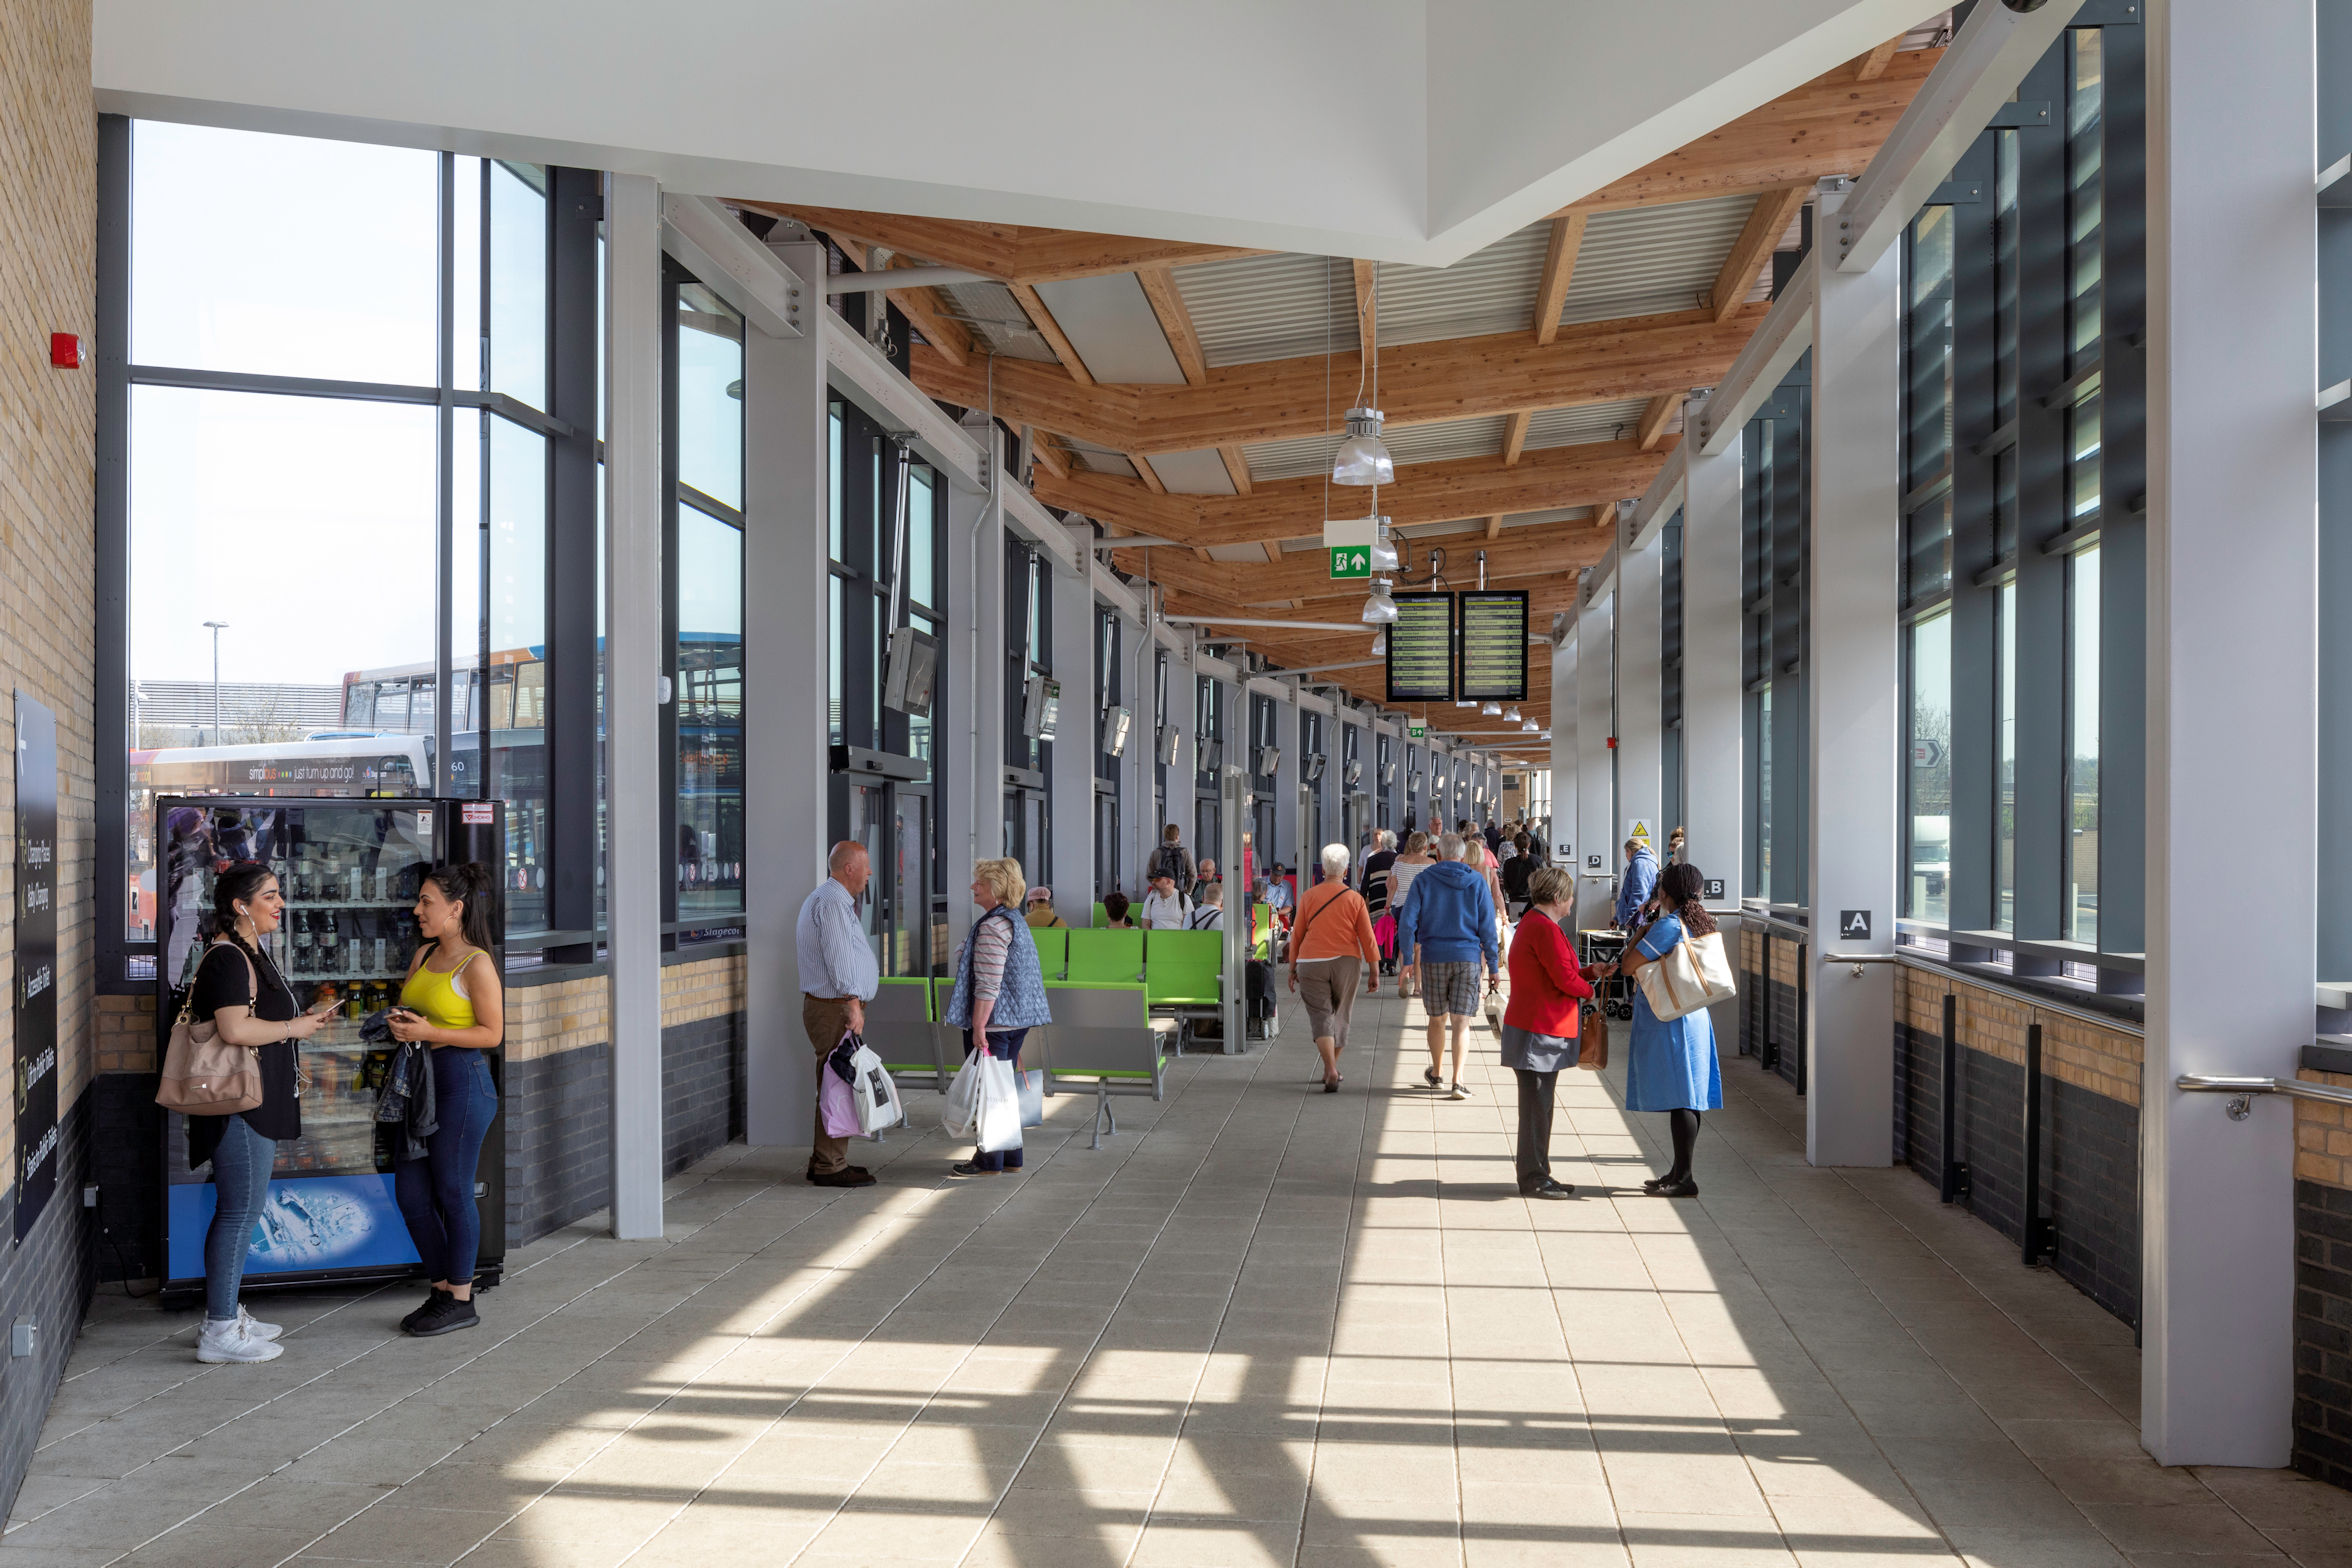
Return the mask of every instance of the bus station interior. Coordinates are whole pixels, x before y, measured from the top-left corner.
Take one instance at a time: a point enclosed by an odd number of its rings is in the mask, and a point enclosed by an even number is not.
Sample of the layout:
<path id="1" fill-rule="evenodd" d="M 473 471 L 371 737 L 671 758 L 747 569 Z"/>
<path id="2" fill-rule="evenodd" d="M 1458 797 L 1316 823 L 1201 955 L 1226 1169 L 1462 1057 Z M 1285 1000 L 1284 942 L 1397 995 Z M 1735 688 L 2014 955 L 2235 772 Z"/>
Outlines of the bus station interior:
<path id="1" fill-rule="evenodd" d="M 13 1086 L 0 1265 L 0 1564 L 1022 1564 L 2352 1564 L 2352 922 L 2334 895 L 2352 869 L 2352 290 L 2352 5 L 2343 0 L 1698 0 L 1657 8 L 1411 0 L 1245 7 L 314 8 L 230 0 L 10 0 L 0 23 L 0 652 L 13 693 L 5 957 Z M 185 1218 L 207 1190 L 156 1097 L 161 1040 L 197 952 L 194 865 L 268 854 L 291 897 L 279 961 L 363 1014 L 396 993 L 416 931 L 402 889 L 318 823 L 397 800 L 496 835 L 507 1009 L 484 1194 L 498 1265 L 477 1333 L 404 1338 L 390 1270 L 249 1292 L 289 1329 L 269 1366 L 199 1366 Z M 1723 1079 L 1687 1200 L 1648 1197 L 1665 1119 L 1627 1109 L 1625 1061 L 1561 1076 L 1553 1157 L 1576 1202 L 1531 1202 L 1511 1184 L 1514 1081 L 1480 1019 L 1459 1101 L 1423 1086 L 1421 1001 L 1360 997 L 1339 1095 L 1327 1098 L 1296 995 L 1244 1022 L 1258 910 L 1200 949 L 1096 930 L 1171 826 L 1238 891 L 1377 834 L 1526 820 L 1590 929 L 1609 925 L 1624 841 L 1683 829 L 1739 978 L 1712 1016 Z M 1050 890 L 1046 1111 L 1019 1175 L 955 1183 L 938 1110 L 962 1042 L 943 1021 L 978 860 L 1005 854 Z M 842 838 L 871 850 L 863 918 L 910 1125 L 857 1147 L 874 1189 L 807 1184 L 813 1086 L 794 919 Z M 282 1180 L 341 1169 L 324 1134 L 280 1148 Z M 267 831 L 191 797 L 309 802 Z"/>

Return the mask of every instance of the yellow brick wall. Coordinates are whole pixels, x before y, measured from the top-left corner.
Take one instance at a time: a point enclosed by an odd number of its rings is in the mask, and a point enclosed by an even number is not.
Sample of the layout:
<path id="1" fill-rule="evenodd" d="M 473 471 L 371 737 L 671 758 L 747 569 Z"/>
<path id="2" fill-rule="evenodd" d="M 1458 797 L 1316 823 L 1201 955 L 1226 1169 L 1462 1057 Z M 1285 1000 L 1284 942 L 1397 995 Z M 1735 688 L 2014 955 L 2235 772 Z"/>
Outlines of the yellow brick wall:
<path id="1" fill-rule="evenodd" d="M 2298 1099 L 2295 1103 L 2296 1133 L 2296 1178 L 2340 1189 L 2352 1189 L 2352 1108 Z M 2352 1076 L 2305 1069 L 2298 1072 L 2299 1080 L 2352 1089 Z"/>
<path id="2" fill-rule="evenodd" d="M 1780 984 L 1793 988 L 1798 984 L 1800 968 L 1799 959 L 1801 947 L 1799 943 L 1777 935 L 1771 944 L 1771 979 Z"/>
<path id="3" fill-rule="evenodd" d="M 1963 1045 L 2023 1066 L 2028 1026 L 2039 1021 L 2043 1036 L 2043 1069 L 2048 1075 L 2136 1107 L 2141 1100 L 2142 1036 L 2129 1028 L 2098 1025 L 1956 978 L 1900 965 L 1897 980 L 1897 1015 L 1917 1031 L 1941 1037 L 1943 998 L 1949 993 L 1957 998 L 1956 1029 Z"/>
<path id="4" fill-rule="evenodd" d="M 89 0 L 9 0 L 0 6 L 0 562 L 0 727 L 14 730 L 8 690 L 22 687 L 57 714 L 59 773 L 57 993 L 60 1115 L 72 1105 L 93 1072 L 94 763 L 93 759 L 95 370 L 50 368 L 49 334 L 70 331 L 92 348 L 95 310 L 96 151 Z M 0 987 L 14 990 L 14 776 L 0 766 L 0 923 Z M 13 1114 L 0 1113 L 0 1170 L 15 1168 Z M 0 1048 L 14 1066 L 13 1010 L 0 1005 Z"/>

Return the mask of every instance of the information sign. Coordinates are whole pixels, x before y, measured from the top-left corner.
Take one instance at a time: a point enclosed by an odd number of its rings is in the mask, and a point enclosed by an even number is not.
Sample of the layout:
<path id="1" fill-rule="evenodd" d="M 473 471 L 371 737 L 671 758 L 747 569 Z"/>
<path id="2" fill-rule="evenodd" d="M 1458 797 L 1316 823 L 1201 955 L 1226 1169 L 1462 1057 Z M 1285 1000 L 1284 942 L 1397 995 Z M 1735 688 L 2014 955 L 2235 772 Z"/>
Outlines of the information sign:
<path id="1" fill-rule="evenodd" d="M 1364 579 L 1370 577 L 1370 549 L 1366 546 L 1342 546 L 1329 549 L 1331 579 Z"/>
<path id="2" fill-rule="evenodd" d="M 1462 700 L 1517 702 L 1527 699 L 1528 597 L 1526 591 L 1465 591 L 1459 594 L 1461 623 L 1459 696 Z"/>
<path id="3" fill-rule="evenodd" d="M 1428 731 L 1427 723 L 1409 723 L 1407 727 L 1407 735 L 1409 739 L 1416 740 L 1426 739 Z"/>
<path id="4" fill-rule="evenodd" d="M 1387 702 L 1393 703 L 1454 701 L 1455 595 L 1443 592 L 1393 595 L 1399 618 L 1389 625 L 1386 649 Z"/>
<path id="5" fill-rule="evenodd" d="M 55 714 L 20 689 L 15 693 L 16 883 L 15 913 L 14 1088 L 16 1172 L 15 1241 L 21 1243 L 39 1218 L 56 1187 L 58 1120 L 56 1025 L 57 752 Z"/>

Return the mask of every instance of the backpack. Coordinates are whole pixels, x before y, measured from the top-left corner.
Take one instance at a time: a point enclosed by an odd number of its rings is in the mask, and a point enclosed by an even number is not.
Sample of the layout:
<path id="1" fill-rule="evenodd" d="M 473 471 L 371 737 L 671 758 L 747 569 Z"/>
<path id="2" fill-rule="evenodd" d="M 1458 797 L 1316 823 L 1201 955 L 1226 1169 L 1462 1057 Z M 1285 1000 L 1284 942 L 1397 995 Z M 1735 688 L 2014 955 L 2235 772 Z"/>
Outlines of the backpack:
<path id="1" fill-rule="evenodd" d="M 1180 894 L 1188 892 L 1194 879 L 1190 855 L 1181 845 L 1163 845 L 1154 851 L 1147 865 L 1146 882 L 1164 873 L 1170 877 Z"/>

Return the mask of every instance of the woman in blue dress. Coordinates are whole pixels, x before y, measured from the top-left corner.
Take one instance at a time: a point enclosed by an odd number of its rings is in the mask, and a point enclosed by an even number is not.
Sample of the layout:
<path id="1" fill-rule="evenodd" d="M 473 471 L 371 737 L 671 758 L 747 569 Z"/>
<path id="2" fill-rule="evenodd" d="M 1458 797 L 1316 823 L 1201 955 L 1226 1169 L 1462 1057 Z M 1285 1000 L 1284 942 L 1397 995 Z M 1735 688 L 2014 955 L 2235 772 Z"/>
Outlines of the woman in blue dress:
<path id="1" fill-rule="evenodd" d="M 1694 1196 L 1698 1190 L 1691 1171 L 1691 1158 L 1703 1111 L 1721 1108 L 1721 1081 L 1710 1014 L 1704 1007 L 1671 1021 L 1659 1021 L 1637 984 L 1635 990 L 1632 1038 L 1627 1067 L 1626 1105 L 1629 1110 L 1668 1112 L 1674 1159 L 1666 1175 L 1643 1183 L 1645 1191 L 1664 1197 Z M 1661 959 L 1683 940 L 1715 934 L 1718 926 L 1699 900 L 1704 881 L 1696 866 L 1670 863 L 1661 874 L 1656 895 L 1657 917 L 1628 944 L 1620 968 L 1629 977 L 1637 977 L 1641 965 Z"/>

